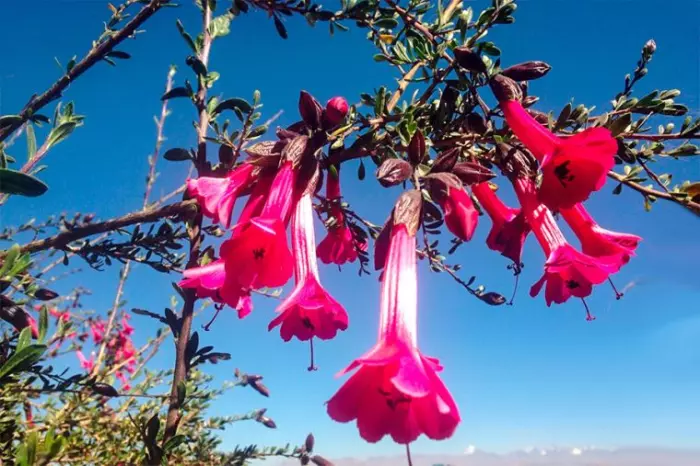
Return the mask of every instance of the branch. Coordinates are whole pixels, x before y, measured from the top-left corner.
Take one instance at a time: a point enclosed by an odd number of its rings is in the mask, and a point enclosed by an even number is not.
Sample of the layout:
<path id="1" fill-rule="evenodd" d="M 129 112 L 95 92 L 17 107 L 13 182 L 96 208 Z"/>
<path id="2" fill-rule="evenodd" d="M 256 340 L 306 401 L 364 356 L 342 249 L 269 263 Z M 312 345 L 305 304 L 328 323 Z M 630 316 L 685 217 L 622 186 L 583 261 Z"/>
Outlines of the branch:
<path id="1" fill-rule="evenodd" d="M 120 229 L 131 225 L 143 223 L 153 223 L 165 218 L 175 217 L 194 209 L 197 201 L 193 199 L 172 204 L 156 209 L 136 212 L 102 222 L 98 222 L 68 230 L 51 237 L 30 242 L 20 248 L 21 252 L 27 253 L 32 253 L 52 248 L 61 249 L 65 248 L 69 243 L 95 234 L 104 233 Z M 6 255 L 6 251 L 0 252 L 0 260 Z"/>
<path id="2" fill-rule="evenodd" d="M 643 186 L 635 182 L 626 180 L 625 176 L 612 171 L 608 172 L 609 177 L 633 189 L 645 196 L 651 196 L 671 201 L 684 207 L 699 216 L 700 216 L 700 203 L 694 202 L 683 198 L 677 197 L 670 193 L 660 191 Z"/>
<path id="3" fill-rule="evenodd" d="M 26 122 L 37 111 L 53 101 L 61 97 L 63 91 L 76 79 L 98 62 L 104 59 L 113 48 L 130 36 L 146 21 L 161 8 L 166 0 L 151 0 L 139 13 L 120 30 L 92 48 L 88 54 L 82 59 L 69 71 L 55 82 L 51 87 L 38 97 L 32 97 L 18 116 L 18 120 L 0 129 L 0 143 L 6 139 Z"/>

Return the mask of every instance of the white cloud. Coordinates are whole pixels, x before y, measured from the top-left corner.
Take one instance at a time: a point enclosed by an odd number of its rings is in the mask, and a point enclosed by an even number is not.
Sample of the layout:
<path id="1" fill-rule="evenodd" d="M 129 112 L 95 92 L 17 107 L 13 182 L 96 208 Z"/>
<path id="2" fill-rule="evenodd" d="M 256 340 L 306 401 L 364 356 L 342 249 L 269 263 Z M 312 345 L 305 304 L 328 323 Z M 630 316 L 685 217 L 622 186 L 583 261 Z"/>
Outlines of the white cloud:
<path id="1" fill-rule="evenodd" d="M 573 448 L 571 451 L 571 455 L 575 456 L 579 456 L 582 455 L 583 451 L 582 449 L 578 448 Z"/>
<path id="2" fill-rule="evenodd" d="M 477 448 L 473 445 L 469 445 L 465 450 L 465 455 L 472 455 L 475 453 L 476 449 Z"/>

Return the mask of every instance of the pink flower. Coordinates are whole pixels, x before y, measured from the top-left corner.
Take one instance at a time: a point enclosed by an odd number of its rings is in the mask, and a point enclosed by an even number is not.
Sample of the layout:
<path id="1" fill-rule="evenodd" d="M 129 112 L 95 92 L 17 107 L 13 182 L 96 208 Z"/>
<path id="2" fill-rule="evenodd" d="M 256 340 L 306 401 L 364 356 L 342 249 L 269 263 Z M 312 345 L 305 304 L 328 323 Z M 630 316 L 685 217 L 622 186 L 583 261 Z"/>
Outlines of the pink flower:
<path id="1" fill-rule="evenodd" d="M 242 319 L 252 311 L 252 301 L 250 297 L 250 292 L 235 286 L 226 287 L 226 274 L 224 261 L 219 259 L 203 266 L 186 269 L 183 274 L 183 279 L 178 284 L 182 289 L 192 288 L 196 290 L 196 293 L 199 298 L 209 298 L 218 303 L 226 304 L 238 311 L 238 317 Z"/>
<path id="2" fill-rule="evenodd" d="M 90 359 L 86 359 L 82 351 L 79 350 L 75 352 L 78 359 L 79 359 L 80 365 L 83 369 L 89 373 L 91 373 L 94 367 L 94 362 L 95 356 L 94 352 L 91 354 Z"/>
<path id="3" fill-rule="evenodd" d="M 129 391 L 131 388 L 128 377 L 121 371 L 117 371 L 115 374 L 116 378 L 119 380 L 122 385 L 122 387 L 121 387 L 123 391 Z"/>
<path id="4" fill-rule="evenodd" d="M 226 287 L 236 287 L 240 289 L 255 289 L 280 286 L 284 285 L 292 274 L 293 260 L 287 244 L 285 226 L 291 209 L 295 179 L 291 163 L 287 162 L 281 167 L 270 188 L 270 192 L 260 215 L 239 223 L 233 229 L 231 238 L 222 244 L 220 252 L 226 268 Z"/>
<path id="5" fill-rule="evenodd" d="M 327 235 L 319 244 L 316 251 L 319 259 L 326 264 L 333 263 L 339 265 L 349 262 L 354 262 L 358 256 L 358 249 L 366 252 L 367 244 L 365 241 L 360 242 L 355 240 L 354 236 L 350 228 L 347 224 L 343 210 L 340 205 L 341 196 L 339 174 L 339 166 L 337 169 L 337 177 L 329 169 L 326 180 L 326 200 L 332 203 L 330 209 L 330 214 L 335 220 L 335 224 L 330 227 Z"/>
<path id="6" fill-rule="evenodd" d="M 522 106 L 520 102 L 512 100 L 500 103 L 507 122 L 517 137 L 535 156 L 540 161 L 543 177 L 538 197 L 546 206 L 555 211 L 564 208 L 569 208 L 587 199 L 592 192 L 601 189 L 605 182 L 607 174 L 614 164 L 614 157 L 618 148 L 616 140 L 606 128 L 589 128 L 568 138 L 559 138 L 537 122 Z"/>
<path id="7" fill-rule="evenodd" d="M 465 188 L 443 184 L 444 189 L 437 188 L 432 191 L 433 196 L 443 210 L 445 223 L 450 232 L 463 241 L 468 241 L 472 238 L 478 222 L 478 212 Z"/>
<path id="8" fill-rule="evenodd" d="M 334 338 L 339 330 L 346 330 L 348 325 L 348 317 L 345 310 L 320 284 L 316 258 L 313 220 L 313 208 L 310 194 L 305 194 L 298 203 L 292 222 L 292 241 L 294 257 L 294 267 L 296 286 L 290 296 L 283 301 L 276 311 L 280 314 L 268 325 L 268 331 L 280 325 L 280 333 L 283 340 L 288 342 L 293 336 L 302 341 L 317 337 L 324 340 Z"/>
<path id="9" fill-rule="evenodd" d="M 226 178 L 203 177 L 188 180 L 187 185 L 189 194 L 196 197 L 204 215 L 223 225 L 227 228 L 230 227 L 231 215 L 236 199 L 253 181 L 254 164 L 243 163 L 231 171 Z"/>
<path id="10" fill-rule="evenodd" d="M 486 241 L 488 247 L 492 250 L 499 252 L 505 257 L 509 258 L 518 266 L 521 262 L 522 250 L 527 236 L 530 230 L 524 215 L 519 209 L 511 208 L 505 205 L 487 183 L 479 183 L 472 186 L 473 193 L 492 221 L 492 227 Z"/>
<path id="11" fill-rule="evenodd" d="M 393 227 L 383 279 L 380 312 L 380 328 L 378 342 L 370 351 L 349 365 L 342 373 L 357 370 L 327 403 L 327 411 L 330 417 L 339 422 L 348 422 L 356 420 L 361 437 L 369 442 L 376 442 L 389 434 L 396 443 L 408 444 L 423 434 L 434 440 L 450 438 L 460 421 L 458 409 L 451 395 L 436 373 L 443 370 L 436 359 L 423 356 L 417 346 L 417 305 L 416 240 L 409 233 L 405 225 L 400 224 Z"/>
<path id="12" fill-rule="evenodd" d="M 331 128 L 337 126 L 344 120 L 349 108 L 347 101 L 342 97 L 334 97 L 327 102 L 324 114 L 324 127 Z"/>
<path id="13" fill-rule="evenodd" d="M 613 232 L 600 227 L 581 204 L 577 204 L 572 209 L 561 209 L 561 215 L 570 226 L 580 241 L 583 253 L 593 257 L 605 258 L 615 264 L 618 270 L 629 261 L 631 257 L 635 255 L 635 250 L 642 239 L 638 236 L 631 234 Z"/>
<path id="14" fill-rule="evenodd" d="M 132 335 L 134 331 L 134 327 L 129 324 L 130 315 L 124 315 L 121 320 L 121 333 L 122 333 L 126 336 L 130 336 Z"/>
<path id="15" fill-rule="evenodd" d="M 545 271 L 541 279 L 533 285 L 530 291 L 531 296 L 535 297 L 546 283 L 545 298 L 548 307 L 552 302 L 560 304 L 566 301 L 572 296 L 580 298 L 585 298 L 591 294 L 593 285 L 599 284 L 608 279 L 609 275 L 616 271 L 615 264 L 610 262 L 608 258 L 594 258 L 577 251 L 567 242 L 548 208 L 537 201 L 535 184 L 531 179 L 521 178 L 514 182 L 515 189 L 526 217 L 547 258 L 545 265 Z"/>
<path id="16" fill-rule="evenodd" d="M 62 312 L 57 308 L 50 308 L 49 310 L 49 314 L 57 318 L 58 321 L 67 322 L 70 318 L 70 312 L 67 310 Z M 41 308 L 40 306 L 39 309 Z"/>
<path id="17" fill-rule="evenodd" d="M 91 333 L 94 343 L 101 343 L 105 337 L 105 333 L 106 329 L 105 322 L 101 320 L 95 320 L 90 325 L 90 329 Z"/>

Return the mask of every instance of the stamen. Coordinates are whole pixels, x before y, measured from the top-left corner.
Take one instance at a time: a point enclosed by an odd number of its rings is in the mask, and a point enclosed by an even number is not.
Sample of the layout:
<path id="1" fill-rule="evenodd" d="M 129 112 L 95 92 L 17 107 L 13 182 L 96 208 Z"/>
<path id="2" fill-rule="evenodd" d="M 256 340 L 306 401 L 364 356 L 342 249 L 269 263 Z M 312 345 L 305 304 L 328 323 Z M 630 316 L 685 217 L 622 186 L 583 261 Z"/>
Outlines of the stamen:
<path id="1" fill-rule="evenodd" d="M 513 270 L 514 275 L 515 279 L 513 292 L 509 302 L 506 304 L 512 306 L 517 292 L 519 282 L 519 278 L 522 266 L 523 265 L 514 263 L 510 265 L 509 264 L 508 268 Z"/>
<path id="2" fill-rule="evenodd" d="M 581 298 L 582 301 L 584 305 L 586 312 L 586 319 L 587 321 L 591 321 L 596 320 L 596 317 L 591 314 L 588 306 L 584 298 Z"/>
<path id="3" fill-rule="evenodd" d="M 310 372 L 319 370 L 317 366 L 315 366 L 314 359 L 314 352 L 313 337 L 309 340 L 310 344 L 310 366 L 306 369 Z"/>
<path id="4" fill-rule="evenodd" d="M 223 309 L 224 305 L 222 304 L 215 304 L 214 306 L 216 310 L 216 311 L 214 315 L 210 321 L 206 324 L 201 327 L 206 331 L 210 331 L 210 327 L 218 316 L 220 311 Z"/>
<path id="5" fill-rule="evenodd" d="M 620 300 L 624 295 L 624 293 L 619 291 L 618 290 L 611 279 L 611 278 L 608 277 L 608 281 L 612 287 L 614 291 L 616 296 L 616 300 Z"/>
<path id="6" fill-rule="evenodd" d="M 407 461 L 408 466 L 413 466 L 410 449 L 408 442 L 406 445 L 406 449 Z"/>

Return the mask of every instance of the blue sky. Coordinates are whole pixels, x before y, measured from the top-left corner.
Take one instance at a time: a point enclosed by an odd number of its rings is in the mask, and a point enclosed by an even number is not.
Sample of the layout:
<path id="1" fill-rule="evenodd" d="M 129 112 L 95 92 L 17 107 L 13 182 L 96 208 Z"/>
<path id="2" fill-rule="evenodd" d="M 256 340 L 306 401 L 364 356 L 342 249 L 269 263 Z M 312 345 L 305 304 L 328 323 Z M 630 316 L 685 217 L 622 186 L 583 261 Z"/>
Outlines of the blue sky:
<path id="1" fill-rule="evenodd" d="M 464 422 L 451 440 L 437 443 L 420 440 L 413 449 L 426 453 L 458 453 L 471 443 L 485 449 L 506 450 L 531 445 L 565 444 L 695 446 L 700 435 L 700 331 L 697 218 L 661 201 L 647 214 L 638 196 L 630 192 L 612 197 L 610 183 L 587 204 L 602 226 L 643 236 L 637 257 L 614 278 L 620 287 L 632 284 L 625 298 L 617 303 L 609 286 L 599 286 L 588 302 L 599 319 L 588 324 L 579 302 L 547 308 L 542 296 L 531 300 L 525 291 L 540 275 L 544 257 L 532 238 L 524 250 L 525 269 L 515 307 L 489 307 L 470 297 L 445 276 L 429 273 L 425 264 L 419 264 L 419 341 L 424 353 L 440 358 L 445 367 L 443 378 L 460 406 Z M 94 212 L 103 219 L 140 208 L 148 156 L 155 140 L 154 121 L 169 64 L 179 65 L 179 83 L 189 74 L 183 62 L 188 51 L 175 30 L 175 18 L 181 18 L 190 31 L 199 26 L 196 10 L 184 0 L 185 7 L 160 12 L 137 38 L 119 47 L 134 57 L 118 66 L 99 65 L 69 87 L 64 100 L 76 100 L 76 112 L 87 116 L 85 125 L 51 152 L 41 177 L 51 186 L 48 195 L 33 199 L 14 197 L 3 208 L 0 220 L 3 226 L 61 211 Z M 637 88 L 640 95 L 657 88 L 684 90 L 681 98 L 697 115 L 700 77 L 697 46 L 699 5 L 695 0 L 567 2 L 534 0 L 520 2 L 515 25 L 497 28 L 489 36 L 503 51 L 507 65 L 530 59 L 546 60 L 553 68 L 548 77 L 531 85 L 542 111 L 559 109 L 574 95 L 577 102 L 609 109 L 609 101 L 622 87 L 624 74 L 632 71 L 643 43 L 653 37 L 659 45 L 648 76 Z M 282 342 L 277 334 L 265 331 L 276 302 L 257 298 L 254 314 L 240 322 L 233 313 L 223 313 L 209 333 L 200 332 L 201 342 L 232 354 L 232 361 L 205 368 L 223 381 L 237 368 L 263 374 L 273 396 L 268 401 L 249 390 L 238 390 L 213 405 L 212 414 L 227 415 L 266 405 L 279 427 L 275 432 L 256 425 L 237 425 L 222 434 L 226 446 L 249 442 L 276 444 L 299 440 L 313 430 L 320 449 L 335 456 L 401 453 L 402 447 L 387 441 L 372 446 L 361 441 L 354 426 L 335 424 L 327 418 L 323 404 L 342 383 L 333 374 L 372 345 L 376 337 L 379 286 L 375 276 L 358 278 L 355 267 L 320 267 L 324 284 L 349 311 L 351 327 L 334 341 L 317 344 L 319 372 L 307 373 L 308 345 Z M 391 69 L 372 60 L 373 49 L 360 29 L 330 38 L 323 24 L 311 30 L 302 20 L 288 19 L 290 40 L 282 41 L 265 15 L 256 12 L 233 22 L 231 35 L 214 43 L 210 67 L 223 75 L 213 91 L 228 96 L 250 97 L 256 88 L 262 93 L 266 118 L 282 108 L 281 126 L 295 121 L 298 92 L 304 88 L 322 100 L 339 94 L 356 103 L 359 94 L 396 81 Z M 0 63 L 1 113 L 18 112 L 32 93 L 45 89 L 60 75 L 54 57 L 65 64 L 73 54 L 83 55 L 109 13 L 103 1 L 35 1 L 3 3 L 0 18 L 0 37 L 5 45 Z M 475 238 L 456 253 L 466 276 L 473 274 L 488 288 L 509 294 L 513 282 L 505 259 L 484 247 L 490 223 L 484 218 Z M 382 190 L 371 179 L 356 181 L 356 160 L 343 171 L 344 194 L 355 209 L 377 223 L 383 220 L 399 190 Z M 161 276 L 137 266 L 127 285 L 128 306 L 159 311 L 168 306 L 175 276 Z M 174 101 L 166 125 L 167 147 L 190 147 L 195 141 L 192 108 L 185 102 Z M 85 302 L 103 314 L 112 305 L 118 272 L 116 267 L 102 273 L 87 270 L 78 281 L 94 291 Z M 184 164 L 162 163 L 155 196 L 179 186 L 187 172 Z M 672 164 L 677 181 L 700 178 L 698 160 L 686 160 Z M 134 317 L 137 343 L 143 341 L 156 330 L 149 319 Z M 168 343 L 153 365 L 168 367 L 174 356 Z M 488 2 L 467 2 L 478 11 Z M 10 153 L 23 154 L 23 142 Z"/>

